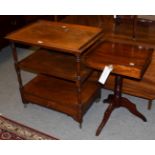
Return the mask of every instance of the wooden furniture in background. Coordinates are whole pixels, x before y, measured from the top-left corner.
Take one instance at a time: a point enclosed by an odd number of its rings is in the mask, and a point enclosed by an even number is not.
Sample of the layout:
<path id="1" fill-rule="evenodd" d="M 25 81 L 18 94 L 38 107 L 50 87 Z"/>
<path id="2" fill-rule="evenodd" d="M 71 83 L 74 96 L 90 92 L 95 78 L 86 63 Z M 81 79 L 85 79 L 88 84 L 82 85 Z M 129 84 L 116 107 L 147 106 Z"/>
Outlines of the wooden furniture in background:
<path id="1" fill-rule="evenodd" d="M 98 16 L 92 16 L 88 15 L 90 16 L 66 16 L 62 21 L 66 23 L 73 23 L 91 26 L 95 26 L 100 27 L 103 29 L 104 34 L 103 39 L 106 40 L 112 41 L 129 44 L 142 46 L 151 48 L 155 48 L 155 22 L 151 20 L 155 18 L 155 16 L 138 16 L 136 20 L 135 25 L 136 26 L 134 32 L 135 37 L 133 39 L 133 18 L 130 16 L 119 16 L 119 22 L 117 22 L 117 19 L 114 19 L 113 16 L 106 16 L 102 15 Z M 135 96 L 143 98 L 149 100 L 148 109 L 151 109 L 152 102 L 155 98 L 155 71 L 154 73 L 155 65 L 155 53 L 153 53 L 152 61 L 144 75 L 141 81 L 134 80 L 129 78 L 130 79 L 124 79 L 122 91 L 125 93 Z M 104 88 L 109 89 L 114 89 L 114 78 L 111 74 L 104 87 Z"/>
<path id="2" fill-rule="evenodd" d="M 105 103 L 109 103 L 109 105 L 107 109 L 104 114 L 103 119 L 96 132 L 97 137 L 98 136 L 108 120 L 112 112 L 115 108 L 123 107 L 127 108 L 130 112 L 140 118 L 144 121 L 146 122 L 147 121 L 145 117 L 137 110 L 136 105 L 123 96 L 122 98 L 122 93 L 123 79 L 128 77 L 135 78 L 140 80 L 143 77 L 144 73 L 148 66 L 151 60 L 153 50 L 151 49 L 147 49 L 140 46 L 130 45 L 120 43 L 110 42 L 105 41 L 99 45 L 95 50 L 89 53 L 85 56 L 85 63 L 90 67 L 96 70 L 103 70 L 103 68 L 107 65 L 113 65 L 113 68 L 112 73 L 113 73 L 115 77 L 115 81 L 114 94 L 110 94 L 107 99 L 104 100 Z"/>
<path id="3" fill-rule="evenodd" d="M 129 24 L 125 22 L 123 22 L 124 20 L 118 24 L 115 23 L 115 27 L 113 32 L 112 30 L 107 36 L 107 40 L 116 42 L 129 44 L 142 46 L 150 48 L 155 48 L 155 21 L 151 21 L 149 16 L 148 20 L 146 15 L 144 20 L 144 17 L 142 16 L 136 16 L 135 30 L 134 39 L 133 36 L 133 32 L 131 26 L 129 26 Z M 155 53 L 153 53 L 152 60 L 152 61 L 147 70 L 142 80 L 140 81 L 135 81 L 131 79 L 124 79 L 124 81 L 123 92 L 128 94 L 143 98 L 149 100 L 148 103 L 148 109 L 151 109 L 152 105 L 152 102 L 155 98 L 155 74 L 154 70 L 155 66 Z M 114 77 L 111 76 L 107 82 L 105 86 L 105 88 L 112 89 L 114 88 Z M 136 90 L 135 88 L 136 86 Z"/>
<path id="4" fill-rule="evenodd" d="M 10 40 L 13 44 L 12 43 L 14 61 L 18 79 L 22 100 L 25 105 L 30 102 L 42 105 L 64 113 L 69 115 L 82 125 L 83 116 L 92 104 L 95 99 L 100 97 L 100 90 L 97 83 L 91 80 L 92 70 L 86 67 L 81 61 L 83 53 L 87 52 L 95 47 L 102 36 L 102 29 L 98 28 L 70 24 L 66 24 L 57 22 L 39 21 L 8 35 L 6 38 Z M 13 43 L 19 43 L 34 46 L 40 47 L 36 52 L 22 60 L 18 62 L 18 59 L 15 44 Z M 22 84 L 22 82 L 20 70 L 24 70 L 37 73 L 37 76 L 25 85 Z"/>
<path id="5" fill-rule="evenodd" d="M 137 17 L 138 19 L 137 15 L 117 15 L 115 21 L 117 25 L 122 23 L 123 22 L 124 22 L 130 25 L 131 25 L 132 29 L 132 36 L 134 39 L 136 35 L 136 31 Z M 123 18 L 123 21 L 122 20 Z"/>
<path id="6" fill-rule="evenodd" d="M 4 38 L 6 34 L 11 32 L 12 31 L 17 29 L 17 24 L 16 26 L 17 21 L 16 16 L 2 15 L 0 15 L 0 22 L 1 26 L 0 31 L 0 49 L 4 47 L 8 44 L 8 41 L 5 39 Z"/>

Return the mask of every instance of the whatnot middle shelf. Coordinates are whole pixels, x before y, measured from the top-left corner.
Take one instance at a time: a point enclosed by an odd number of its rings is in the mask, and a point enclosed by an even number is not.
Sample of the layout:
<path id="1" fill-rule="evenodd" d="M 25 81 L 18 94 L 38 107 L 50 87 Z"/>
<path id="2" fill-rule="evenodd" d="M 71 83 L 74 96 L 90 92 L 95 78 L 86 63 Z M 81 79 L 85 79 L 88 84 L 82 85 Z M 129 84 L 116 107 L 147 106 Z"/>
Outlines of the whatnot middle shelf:
<path id="1" fill-rule="evenodd" d="M 69 80 L 74 81 L 78 80 L 77 79 L 76 64 L 76 58 L 75 56 L 70 54 L 62 53 L 55 51 L 51 51 L 43 49 L 39 49 L 29 56 L 19 62 L 18 61 L 18 66 L 20 69 L 32 72 L 39 74 L 44 74 L 53 76 Z M 81 81 L 83 81 L 91 74 L 92 70 L 87 67 L 81 62 L 81 72 L 80 70 Z"/>

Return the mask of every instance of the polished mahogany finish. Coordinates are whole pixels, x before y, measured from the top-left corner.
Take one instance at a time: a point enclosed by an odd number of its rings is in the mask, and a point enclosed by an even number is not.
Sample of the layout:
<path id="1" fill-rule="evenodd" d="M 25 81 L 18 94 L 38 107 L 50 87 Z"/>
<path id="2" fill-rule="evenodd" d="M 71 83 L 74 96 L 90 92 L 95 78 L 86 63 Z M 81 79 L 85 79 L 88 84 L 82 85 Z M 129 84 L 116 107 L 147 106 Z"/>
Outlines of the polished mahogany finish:
<path id="1" fill-rule="evenodd" d="M 88 15 L 82 16 L 78 15 L 74 16 L 70 15 L 72 16 L 66 16 L 63 20 L 63 22 L 75 24 L 79 24 L 93 26 L 100 27 L 103 29 L 104 33 L 103 39 L 116 42 L 129 44 L 141 46 L 151 48 L 155 48 L 155 16 L 144 16 L 140 15 L 136 16 L 136 20 L 133 15 L 129 16 L 124 15 L 118 16 L 117 16 L 115 20 L 113 16 L 98 15 L 94 16 Z M 155 98 L 155 74 L 154 70 L 155 66 L 155 53 L 153 53 L 152 61 L 149 66 L 141 80 L 125 79 L 123 81 L 123 86 L 122 91 L 125 93 L 135 96 L 143 98 L 149 100 L 148 110 L 149 108 L 150 110 L 152 103 L 152 102 Z M 109 89 L 114 89 L 115 78 L 111 75 L 110 75 L 104 87 L 104 88 Z"/>
<path id="2" fill-rule="evenodd" d="M 81 61 L 84 53 L 91 51 L 98 43 L 102 36 L 102 29 L 93 27 L 83 26 L 56 22 L 42 21 L 38 21 L 8 35 L 6 38 L 13 42 L 12 46 L 15 66 L 17 74 L 19 85 L 21 95 L 23 103 L 26 104 L 29 102 L 35 103 L 43 106 L 51 108 L 69 115 L 75 119 L 81 125 L 83 120 L 83 116 L 92 104 L 94 100 L 100 97 L 100 89 L 97 83 L 92 80 L 91 76 L 92 70 L 87 67 Z M 19 61 L 16 49 L 14 43 L 20 43 L 28 45 L 32 45 L 40 47 L 37 51 L 20 61 Z M 38 75 L 26 84 L 23 86 L 20 70 L 25 70 L 30 72 L 34 72 Z"/>
<path id="3" fill-rule="evenodd" d="M 133 39 L 133 34 L 131 26 L 131 24 L 125 23 L 123 21 L 119 24 L 114 24 L 114 31 L 111 31 L 111 33 L 107 34 L 106 38 L 107 40 L 116 42 L 129 44 L 141 46 L 148 48 L 155 48 L 155 21 L 153 21 L 147 20 L 147 16 L 145 16 L 145 21 L 140 17 L 136 19 L 135 24 L 134 33 L 134 37 Z M 152 104 L 152 102 L 155 98 L 155 74 L 154 70 L 155 66 L 155 53 L 153 53 L 152 60 L 142 79 L 140 81 L 136 81 L 131 79 L 124 79 L 123 89 L 122 87 L 123 92 L 128 94 L 143 98 L 148 100 L 148 108 L 150 111 Z M 105 86 L 105 88 L 109 89 L 113 89 L 114 87 L 114 78 L 111 76 L 108 80 Z"/>
<path id="4" fill-rule="evenodd" d="M 42 47 L 49 49 L 55 49 L 64 52 L 78 54 L 82 53 L 85 49 L 94 43 L 95 39 L 98 39 L 98 35 L 100 38 L 102 34 L 102 29 L 93 27 L 84 26 L 71 24 L 67 24 L 56 22 L 44 21 L 42 20 L 37 22 L 23 28 L 17 31 L 10 34 L 6 37 L 10 40 L 21 43 L 31 45 Z"/>
<path id="5" fill-rule="evenodd" d="M 114 94 L 109 95 L 107 99 L 103 101 L 109 103 L 109 105 L 107 109 L 104 114 L 103 118 L 96 132 L 97 137 L 107 122 L 111 114 L 114 109 L 120 107 L 124 107 L 126 108 L 132 113 L 143 120 L 144 121 L 146 121 L 146 118 L 137 110 L 136 105 L 127 99 L 123 97 L 122 96 L 122 92 L 123 78 L 128 77 L 139 79 L 141 79 L 143 75 L 151 60 L 152 55 L 153 51 L 152 49 L 147 49 L 140 46 L 140 47 L 134 45 L 130 45 L 112 42 L 109 42 L 105 41 L 98 46 L 97 49 L 89 53 L 85 56 L 85 63 L 90 67 L 99 70 L 103 70 L 103 68 L 107 65 L 113 65 L 113 68 L 112 73 L 114 73 L 115 77 L 115 81 Z"/>
<path id="6" fill-rule="evenodd" d="M 152 52 L 152 50 L 146 50 L 148 49 L 141 47 L 143 46 L 137 46 L 125 44 L 118 43 L 105 41 L 106 42 L 101 43 L 97 48 L 85 57 L 85 61 L 87 65 L 91 66 L 91 67 L 102 71 L 106 64 L 107 65 L 113 65 L 113 70 L 112 72 L 116 74 L 120 74 L 121 72 L 121 75 L 135 78 L 140 79 L 144 73 L 144 72 L 151 60 Z"/>
<path id="7" fill-rule="evenodd" d="M 75 87 L 75 83 L 70 82 L 56 78 L 50 77 L 48 77 L 44 75 L 39 75 L 36 77 L 23 87 L 22 92 L 23 90 L 24 98 L 30 102 L 42 105 L 56 110 L 67 114 L 73 117 L 76 121 L 80 122 L 80 121 L 77 116 L 77 111 L 79 103 L 78 104 L 77 92 L 77 88 Z M 94 83 L 94 81 L 88 79 L 83 85 L 81 89 L 81 103 L 80 105 L 82 117 L 94 101 L 94 96 L 97 98 L 99 94 L 99 91 L 97 83 Z"/>
<path id="8" fill-rule="evenodd" d="M 59 77 L 70 80 L 74 81 L 78 80 L 76 78 L 76 57 L 73 55 L 64 53 L 60 53 L 57 51 L 52 51 L 43 49 L 39 49 L 32 54 L 27 57 L 18 63 L 18 66 L 22 69 L 28 71 L 30 71 L 36 73 L 43 73 L 47 75 L 56 76 L 54 77 Z M 81 63 L 81 68 L 80 73 L 82 82 L 86 78 L 87 78 L 90 73 L 91 75 L 92 70 L 84 65 L 85 64 Z"/>
<path id="9" fill-rule="evenodd" d="M 25 25 L 29 24 L 38 20 L 44 19 L 45 20 L 54 21 L 54 15 L 0 15 L 0 21 L 1 25 L 0 34 L 0 48 L 2 48 L 8 45 L 9 44 L 8 40 L 5 39 L 5 37 L 7 34 L 12 32 L 24 26 Z M 59 21 L 59 20 L 64 18 L 66 16 L 61 16 L 57 18 L 57 21 Z"/>

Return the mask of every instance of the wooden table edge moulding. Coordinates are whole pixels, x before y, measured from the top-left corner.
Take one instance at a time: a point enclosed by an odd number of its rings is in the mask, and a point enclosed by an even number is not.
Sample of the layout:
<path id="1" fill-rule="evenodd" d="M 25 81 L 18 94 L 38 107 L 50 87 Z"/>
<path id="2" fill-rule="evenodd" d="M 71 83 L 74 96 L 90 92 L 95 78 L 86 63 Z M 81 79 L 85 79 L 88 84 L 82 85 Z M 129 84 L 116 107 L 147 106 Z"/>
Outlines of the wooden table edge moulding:
<path id="1" fill-rule="evenodd" d="M 131 113 L 140 118 L 145 122 L 147 121 L 145 117 L 137 110 L 136 105 L 123 96 L 122 98 L 122 91 L 123 79 L 126 78 L 130 77 L 131 78 L 141 80 L 145 72 L 151 61 L 152 57 L 153 49 L 147 49 L 141 46 L 132 45 L 126 44 L 107 41 L 103 41 L 93 52 L 88 53 L 85 57 L 85 63 L 90 67 L 97 70 L 103 70 L 103 68 L 107 65 L 113 65 L 113 68 L 112 73 L 115 77 L 115 79 L 114 94 L 110 94 L 107 99 L 106 99 L 102 102 L 107 103 L 109 103 L 109 105 L 105 112 L 103 116 L 103 118 L 96 132 L 96 136 L 98 136 L 103 128 L 107 122 L 113 110 L 117 108 L 122 107 L 127 108 Z"/>
<path id="2" fill-rule="evenodd" d="M 100 41 L 103 35 L 103 32 L 101 28 L 71 24 L 67 24 L 59 22 L 53 22 L 41 20 L 20 29 L 6 36 L 6 39 L 10 40 L 13 54 L 14 62 L 15 67 L 19 84 L 19 88 L 21 95 L 22 101 L 25 105 L 30 102 L 44 106 L 66 114 L 70 116 L 78 122 L 79 122 L 81 127 L 83 119 L 83 116 L 92 104 L 96 99 L 100 98 L 100 87 L 96 81 L 91 80 L 92 70 L 83 64 L 81 60 L 84 53 L 88 52 L 95 48 Z M 16 43 L 39 47 L 39 50 L 27 57 L 19 61 L 16 48 Z M 37 76 L 26 84 L 24 86 L 21 77 L 21 70 L 25 70 L 29 72 L 33 72 L 37 74 Z"/>

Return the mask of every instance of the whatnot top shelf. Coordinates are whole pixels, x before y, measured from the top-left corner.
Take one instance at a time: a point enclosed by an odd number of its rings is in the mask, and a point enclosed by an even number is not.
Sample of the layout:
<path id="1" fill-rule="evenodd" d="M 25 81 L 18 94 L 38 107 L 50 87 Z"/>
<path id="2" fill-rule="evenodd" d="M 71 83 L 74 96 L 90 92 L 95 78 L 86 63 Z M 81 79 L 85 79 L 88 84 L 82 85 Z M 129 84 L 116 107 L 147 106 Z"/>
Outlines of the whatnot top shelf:
<path id="1" fill-rule="evenodd" d="M 57 77 L 63 78 L 69 80 L 75 81 L 77 80 L 76 63 L 76 58 L 75 56 L 70 54 L 60 53 L 56 51 L 51 51 L 43 49 L 39 49 L 29 56 L 22 60 L 18 63 L 19 68 L 27 71 L 31 71 L 32 72 L 45 74 Z M 88 75 L 92 72 L 92 70 L 88 68 L 83 64 L 81 62 L 81 72 L 80 70 L 81 81 L 82 81 L 89 76 Z"/>
<path id="2" fill-rule="evenodd" d="M 24 100 L 42 105 L 68 114 L 69 115 L 74 116 L 75 118 L 73 119 L 79 119 L 75 116 L 77 116 L 77 111 L 78 107 L 83 110 L 82 111 L 82 115 L 83 115 L 92 103 L 95 98 L 100 95 L 98 84 L 90 79 L 91 80 L 88 79 L 83 85 L 81 91 L 81 102 L 79 107 L 79 105 L 77 97 L 77 89 L 75 83 L 64 80 L 43 75 L 38 75 L 24 86 L 22 90 L 23 94 Z"/>

